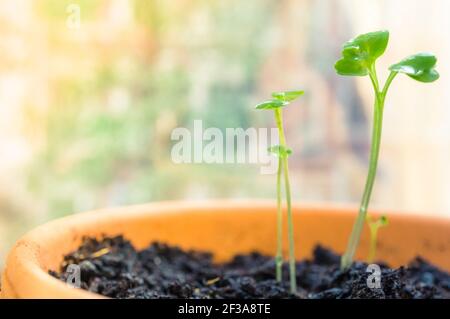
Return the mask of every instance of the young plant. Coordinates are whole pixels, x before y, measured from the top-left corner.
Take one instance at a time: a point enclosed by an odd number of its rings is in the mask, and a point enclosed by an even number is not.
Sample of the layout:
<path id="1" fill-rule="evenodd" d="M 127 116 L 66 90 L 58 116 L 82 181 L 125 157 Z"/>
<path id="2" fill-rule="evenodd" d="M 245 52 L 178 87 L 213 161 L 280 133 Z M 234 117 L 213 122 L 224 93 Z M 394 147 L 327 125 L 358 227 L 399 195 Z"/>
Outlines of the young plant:
<path id="1" fill-rule="evenodd" d="M 386 216 L 382 215 L 377 219 L 373 219 L 369 217 L 371 216 L 367 216 L 366 220 L 369 227 L 370 237 L 370 242 L 369 253 L 367 261 L 370 264 L 374 262 L 376 254 L 377 244 L 377 238 L 379 229 L 389 224 L 388 219 Z"/>
<path id="2" fill-rule="evenodd" d="M 419 53 L 408 57 L 398 63 L 394 64 L 389 67 L 390 73 L 384 85 L 380 86 L 378 79 L 375 65 L 376 61 L 384 52 L 387 46 L 389 38 L 389 31 L 378 31 L 360 35 L 344 44 L 342 52 L 342 58 L 336 62 L 335 67 L 338 74 L 346 76 L 364 76 L 368 75 L 372 83 L 375 95 L 374 104 L 374 120 L 372 134 L 372 140 L 368 173 L 364 191 L 361 202 L 358 216 L 355 222 L 349 239 L 347 248 L 341 260 L 341 269 L 346 269 L 351 265 L 360 237 L 367 212 L 376 174 L 381 139 L 384 105 L 387 92 L 393 80 L 397 74 L 402 73 L 420 82 L 433 82 L 439 78 L 439 74 L 435 69 L 436 61 L 436 57 L 429 53 Z"/>
<path id="3" fill-rule="evenodd" d="M 288 105 L 304 93 L 303 91 L 286 91 L 272 93 L 272 100 L 266 101 L 257 105 L 255 109 L 273 110 L 278 131 L 280 144 L 270 147 L 268 151 L 278 157 L 277 184 L 277 251 L 275 259 L 276 267 L 276 280 L 281 283 L 282 277 L 283 255 L 282 256 L 283 228 L 283 218 L 281 192 L 281 175 L 283 170 L 287 208 L 289 253 L 290 290 L 293 294 L 297 291 L 296 284 L 296 270 L 294 246 L 294 232 L 292 219 L 291 198 L 291 194 L 288 170 L 288 157 L 293 151 L 287 147 L 284 130 L 282 112 L 282 108 Z"/>

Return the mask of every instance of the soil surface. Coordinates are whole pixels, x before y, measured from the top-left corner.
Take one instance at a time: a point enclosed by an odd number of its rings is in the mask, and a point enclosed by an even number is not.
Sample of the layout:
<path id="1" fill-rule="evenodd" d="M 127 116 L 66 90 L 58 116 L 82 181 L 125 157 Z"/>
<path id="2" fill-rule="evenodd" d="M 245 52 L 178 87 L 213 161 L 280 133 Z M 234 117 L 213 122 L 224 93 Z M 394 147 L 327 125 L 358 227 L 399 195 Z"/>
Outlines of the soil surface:
<path id="1" fill-rule="evenodd" d="M 50 271 L 51 275 L 67 282 L 68 275 L 66 271 L 68 264 L 79 264 L 81 271 L 81 288 L 113 298 L 310 298 L 314 299 L 367 298 L 450 298 L 450 275 L 440 270 L 419 257 L 410 262 L 407 267 L 392 269 L 381 263 L 381 288 L 369 288 L 367 282 L 370 272 L 366 272 L 368 264 L 356 261 L 349 270 L 344 272 L 339 270 L 339 256 L 326 248 L 319 246 L 315 248 L 312 260 L 297 261 L 297 274 L 298 292 L 294 294 L 289 293 L 287 264 L 284 269 L 284 279 L 282 284 L 276 282 L 274 277 L 275 265 L 272 257 L 262 255 L 256 252 L 244 255 L 238 255 L 226 264 L 214 264 L 211 253 L 196 251 L 184 251 L 177 247 L 157 242 L 138 252 L 130 242 L 121 236 L 113 237 L 105 237 L 100 240 L 85 238 L 78 250 L 66 256 L 59 272 Z M 375 280 L 369 281 L 376 284 Z"/>

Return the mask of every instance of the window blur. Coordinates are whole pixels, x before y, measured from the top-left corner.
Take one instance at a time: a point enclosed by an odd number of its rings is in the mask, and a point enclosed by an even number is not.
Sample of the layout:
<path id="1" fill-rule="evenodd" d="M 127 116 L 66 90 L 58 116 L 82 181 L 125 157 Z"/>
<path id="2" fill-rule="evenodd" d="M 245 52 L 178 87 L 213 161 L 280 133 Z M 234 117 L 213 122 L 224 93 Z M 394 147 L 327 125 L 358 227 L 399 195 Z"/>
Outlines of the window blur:
<path id="1" fill-rule="evenodd" d="M 441 78 L 433 84 L 422 84 L 403 76 L 397 77 L 387 97 L 380 164 L 371 205 L 392 210 L 404 210 L 420 214 L 450 215 L 450 35 L 450 0 L 396 0 L 237 0 L 219 1 L 197 0 L 2 0 L 0 7 L 0 263 L 10 245 L 25 231 L 47 220 L 89 209 L 170 199 L 246 198 L 273 198 L 275 185 L 274 176 L 260 174 L 258 165 L 178 165 L 171 162 L 171 131 L 177 127 L 191 127 L 194 119 L 202 119 L 206 127 L 273 127 L 272 114 L 253 110 L 253 106 L 268 97 L 271 91 L 300 88 L 306 91 L 305 97 L 285 111 L 287 139 L 294 152 L 291 158 L 293 196 L 299 201 L 359 202 L 367 168 L 372 110 L 372 89 L 368 78 L 347 78 L 336 76 L 333 67 L 343 42 L 360 33 L 382 29 L 390 29 L 391 37 L 387 51 L 378 64 L 380 71 L 408 55 L 421 51 L 431 51 L 436 54 Z"/>

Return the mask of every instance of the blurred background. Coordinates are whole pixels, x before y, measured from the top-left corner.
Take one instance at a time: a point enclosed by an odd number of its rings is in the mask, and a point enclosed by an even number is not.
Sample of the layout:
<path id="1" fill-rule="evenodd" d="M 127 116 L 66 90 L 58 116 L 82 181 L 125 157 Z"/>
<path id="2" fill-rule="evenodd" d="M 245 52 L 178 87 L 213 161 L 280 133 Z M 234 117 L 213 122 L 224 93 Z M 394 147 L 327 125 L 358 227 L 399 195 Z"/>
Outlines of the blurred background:
<path id="1" fill-rule="evenodd" d="M 296 201 L 359 202 L 367 169 L 373 96 L 369 78 L 346 78 L 337 76 L 333 68 L 343 42 L 358 34 L 381 29 L 390 29 L 391 38 L 387 51 L 377 64 L 381 71 L 408 55 L 421 51 L 433 51 L 437 56 L 441 78 L 433 84 L 422 84 L 403 76 L 397 76 L 387 97 L 381 157 L 371 206 L 420 214 L 450 216 L 450 39 L 450 0 L 358 0 L 236 0 L 220 1 L 198 0 L 1 0 L 0 5 L 0 264 L 10 246 L 23 232 L 47 220 L 90 209 L 170 199 L 245 198 L 274 198 L 275 180 L 273 175 L 261 175 L 258 165 L 239 165 L 173 164 L 170 157 L 172 130 L 176 127 L 192 127 L 193 119 L 202 119 L 205 127 L 273 127 L 272 113 L 254 111 L 253 106 L 268 97 L 271 91 L 302 88 L 307 95 L 285 111 L 287 138 L 294 151 L 291 161 L 293 192 Z M 382 81 L 388 74 L 380 71 Z"/>

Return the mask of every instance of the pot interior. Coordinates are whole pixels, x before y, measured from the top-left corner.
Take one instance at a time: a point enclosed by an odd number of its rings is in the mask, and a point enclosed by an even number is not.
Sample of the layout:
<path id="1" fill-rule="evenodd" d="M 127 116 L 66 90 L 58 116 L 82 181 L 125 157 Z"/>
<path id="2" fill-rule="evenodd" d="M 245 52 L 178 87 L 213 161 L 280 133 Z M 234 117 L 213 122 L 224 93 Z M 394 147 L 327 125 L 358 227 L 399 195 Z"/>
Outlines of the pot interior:
<path id="1" fill-rule="evenodd" d="M 272 204 L 233 204 L 225 203 L 221 205 L 170 204 L 142 206 L 95 213 L 90 217 L 88 213 L 79 218 L 67 219 L 66 225 L 54 225 L 59 228 L 50 230 L 45 237 L 36 240 L 42 242 L 42 266 L 56 268 L 62 259 L 62 255 L 77 248 L 83 236 L 123 235 L 138 248 L 143 248 L 153 241 L 160 241 L 179 246 L 185 249 L 194 249 L 212 251 L 217 262 L 227 260 L 237 254 L 256 250 L 265 254 L 274 255 L 276 248 L 276 207 Z M 405 264 L 418 255 L 450 271 L 450 221 L 419 217 L 391 214 L 389 226 L 379 229 L 377 257 L 395 267 Z M 295 233 L 296 255 L 298 259 L 310 257 L 315 246 L 319 243 L 340 253 L 344 252 L 356 213 L 355 209 L 295 205 L 293 209 Z M 366 226 L 356 256 L 363 260 L 367 257 L 369 242 L 368 230 Z M 287 240 L 285 240 L 284 249 L 287 256 Z"/>

